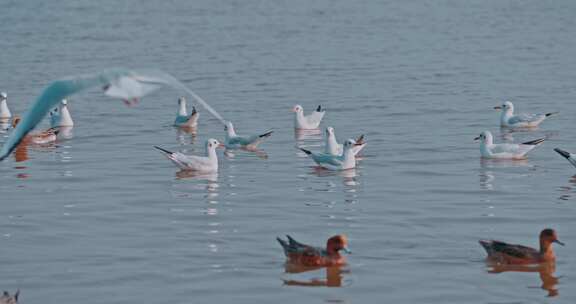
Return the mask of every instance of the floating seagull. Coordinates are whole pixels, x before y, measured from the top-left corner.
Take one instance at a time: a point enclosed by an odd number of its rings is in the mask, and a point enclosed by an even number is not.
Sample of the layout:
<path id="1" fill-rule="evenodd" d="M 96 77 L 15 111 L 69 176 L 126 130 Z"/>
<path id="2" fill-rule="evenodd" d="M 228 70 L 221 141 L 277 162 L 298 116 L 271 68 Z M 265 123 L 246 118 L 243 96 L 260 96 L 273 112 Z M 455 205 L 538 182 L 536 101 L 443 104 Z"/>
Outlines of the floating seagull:
<path id="1" fill-rule="evenodd" d="M 473 140 L 481 140 L 480 145 L 480 150 L 482 158 L 491 159 L 525 159 L 527 153 L 542 143 L 546 140 L 546 138 L 542 138 L 534 140 L 520 144 L 508 144 L 510 143 L 494 144 L 493 141 L 493 137 L 490 131 L 484 131 L 477 137 Z"/>
<path id="2" fill-rule="evenodd" d="M 22 142 L 30 143 L 40 145 L 51 143 L 56 141 L 59 130 L 56 128 L 51 128 L 41 132 L 31 133 L 28 134 L 23 138 Z M 12 120 L 12 128 L 16 128 L 19 123 L 20 123 L 21 119 L 18 115 Z"/>
<path id="3" fill-rule="evenodd" d="M 562 156 L 566 158 L 572 165 L 576 167 L 576 154 L 571 153 L 558 148 L 553 149 Z"/>
<path id="4" fill-rule="evenodd" d="M 270 137 L 273 131 L 269 131 L 265 133 L 259 135 L 245 136 L 240 136 L 236 134 L 234 127 L 232 123 L 228 121 L 225 126 L 224 129 L 226 132 L 225 144 L 226 148 L 231 149 L 235 149 L 242 148 L 251 150 L 255 150 L 257 147 L 265 138 Z"/>
<path id="5" fill-rule="evenodd" d="M 176 118 L 174 122 L 174 126 L 185 128 L 197 128 L 198 120 L 200 113 L 196 111 L 195 107 L 192 108 L 192 112 L 189 116 L 187 113 L 187 106 L 185 97 L 180 97 L 178 100 L 179 107 Z"/>
<path id="6" fill-rule="evenodd" d="M 295 240 L 287 234 L 287 241 L 277 237 L 277 240 L 283 248 L 285 255 L 290 263 L 305 266 L 318 267 L 322 267 L 342 265 L 346 263 L 346 260 L 344 256 L 340 255 L 341 250 L 347 253 L 351 253 L 347 246 L 348 242 L 345 235 L 337 235 L 330 238 L 327 242 L 326 248 L 316 247 L 303 244 Z"/>
<path id="7" fill-rule="evenodd" d="M 501 109 L 502 111 L 500 120 L 502 127 L 517 128 L 524 128 L 537 127 L 541 123 L 548 117 L 554 114 L 556 114 L 559 112 L 554 112 L 543 114 L 520 114 L 514 115 L 514 106 L 511 101 L 506 101 L 503 105 L 494 107 L 494 109 Z"/>
<path id="8" fill-rule="evenodd" d="M 205 146 L 206 156 L 186 155 L 182 153 L 178 152 L 173 152 L 169 151 L 157 146 L 154 147 L 162 152 L 168 159 L 172 161 L 175 165 L 184 170 L 190 170 L 202 172 L 218 172 L 218 158 L 215 149 L 219 147 L 224 147 L 217 140 L 212 138 L 207 140 Z"/>
<path id="9" fill-rule="evenodd" d="M 344 144 L 344 151 L 342 155 L 336 156 L 324 153 L 314 153 L 308 150 L 301 148 L 299 149 L 312 158 L 318 165 L 326 169 L 331 170 L 345 170 L 355 168 L 356 162 L 354 154 L 353 149 L 356 143 L 353 139 L 347 139 Z"/>
<path id="10" fill-rule="evenodd" d="M 335 136 L 335 132 L 333 127 L 326 127 L 325 150 L 325 154 L 327 154 L 335 156 L 339 156 L 343 154 L 343 144 L 338 143 Z M 355 157 L 366 145 L 364 139 L 364 135 L 360 135 L 356 140 L 352 150 Z"/>
<path id="11" fill-rule="evenodd" d="M 555 255 L 553 250 L 552 243 L 563 245 L 565 244 L 559 241 L 556 232 L 552 229 L 545 229 L 541 231 L 539 238 L 540 242 L 540 246 L 539 250 L 532 248 L 503 242 L 494 240 L 480 240 L 479 242 L 486 251 L 488 256 L 487 261 L 494 262 L 501 264 L 512 265 L 519 265 L 536 264 L 555 261 Z"/>
<path id="12" fill-rule="evenodd" d="M 4 92 L 0 92 L 0 119 L 8 119 L 12 117 L 12 115 L 8 107 L 7 102 L 7 94 Z"/>
<path id="13" fill-rule="evenodd" d="M 51 127 L 73 127 L 74 124 L 67 106 L 67 100 L 63 99 L 58 107 L 54 108 L 53 110 L 49 112 L 50 120 Z"/>
<path id="14" fill-rule="evenodd" d="M 295 105 L 292 111 L 295 112 L 295 129 L 317 129 L 319 126 L 325 114 L 325 112 L 320 105 L 317 108 L 314 112 L 306 116 L 305 117 L 304 112 L 301 105 Z"/>
<path id="15" fill-rule="evenodd" d="M 152 70 L 141 70 L 112 69 L 96 74 L 74 76 L 52 82 L 42 93 L 36 100 L 30 109 L 24 116 L 21 122 L 17 127 L 10 135 L 0 151 L 0 160 L 5 159 L 16 147 L 21 142 L 25 135 L 33 129 L 58 102 L 67 97 L 84 90 L 94 87 L 101 87 L 107 96 L 119 98 L 128 102 L 133 102 L 153 91 L 163 86 L 169 86 L 186 92 L 205 108 L 221 122 L 224 123 L 224 119 L 201 98 L 169 74 L 160 71 Z"/>
<path id="16" fill-rule="evenodd" d="M 1 297 L 0 295 L 0 304 L 17 304 L 18 302 L 19 295 L 20 291 L 18 289 L 15 294 L 11 296 L 9 292 L 5 291 L 3 293 Z"/>

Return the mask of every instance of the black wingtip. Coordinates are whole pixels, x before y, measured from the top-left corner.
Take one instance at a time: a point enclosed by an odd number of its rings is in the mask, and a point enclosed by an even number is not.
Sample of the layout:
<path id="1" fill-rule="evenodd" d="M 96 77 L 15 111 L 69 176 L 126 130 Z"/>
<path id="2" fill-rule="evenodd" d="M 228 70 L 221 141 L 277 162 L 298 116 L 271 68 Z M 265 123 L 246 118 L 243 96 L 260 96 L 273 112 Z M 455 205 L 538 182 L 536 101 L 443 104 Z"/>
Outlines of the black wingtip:
<path id="1" fill-rule="evenodd" d="M 522 143 L 524 145 L 538 145 L 545 141 L 547 139 L 545 138 L 542 138 L 538 139 Z"/>
<path id="2" fill-rule="evenodd" d="M 558 148 L 555 148 L 554 151 L 555 151 L 559 154 L 567 159 L 571 156 L 569 152 L 563 150 Z"/>
<path id="3" fill-rule="evenodd" d="M 308 150 L 301 148 L 299 148 L 301 151 L 308 155 L 310 155 L 312 152 Z"/>
<path id="4" fill-rule="evenodd" d="M 545 116 L 548 117 L 552 115 L 558 114 L 560 112 L 549 112 L 551 113 L 546 113 Z"/>
<path id="5" fill-rule="evenodd" d="M 320 105 L 319 104 L 316 110 L 318 112 L 322 112 L 322 106 Z"/>
<path id="6" fill-rule="evenodd" d="M 271 136 L 271 135 L 273 132 L 274 131 L 271 131 L 267 132 L 258 136 L 261 138 L 263 138 Z"/>
<path id="7" fill-rule="evenodd" d="M 169 151 L 158 146 L 155 146 L 153 147 L 163 152 L 171 155 L 172 154 L 174 153 L 170 151 Z"/>
<path id="8" fill-rule="evenodd" d="M 192 115 L 193 115 L 197 113 L 197 111 L 194 105 L 192 108 L 191 116 Z"/>
<path id="9" fill-rule="evenodd" d="M 356 140 L 356 145 L 360 145 L 364 144 L 364 138 L 365 138 L 364 134 L 360 135 Z"/>

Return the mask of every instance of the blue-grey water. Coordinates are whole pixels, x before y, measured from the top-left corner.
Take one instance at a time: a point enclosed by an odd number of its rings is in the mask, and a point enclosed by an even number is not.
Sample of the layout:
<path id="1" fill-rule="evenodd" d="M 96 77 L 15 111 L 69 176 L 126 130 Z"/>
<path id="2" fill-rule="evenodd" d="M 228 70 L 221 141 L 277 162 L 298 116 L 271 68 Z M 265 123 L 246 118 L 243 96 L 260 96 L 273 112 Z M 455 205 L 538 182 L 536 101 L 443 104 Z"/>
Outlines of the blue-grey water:
<path id="1" fill-rule="evenodd" d="M 377 303 L 573 303 L 576 299 L 576 169 L 552 150 L 555 146 L 576 151 L 575 115 L 576 77 L 576 2 L 571 0 L 545 1 L 458 0 L 422 1 L 182 1 L 2 1 L 0 12 L 0 91 L 7 91 L 12 112 L 21 115 L 50 81 L 65 76 L 99 71 L 109 67 L 157 68 L 172 74 L 209 102 L 224 118 L 234 121 L 240 134 L 274 130 L 274 135 L 261 146 L 266 155 L 241 152 L 226 156 L 220 150 L 220 172 L 213 176 L 193 176 L 180 172 L 151 146 L 201 153 L 207 137 L 224 138 L 222 126 L 204 110 L 196 137 L 172 128 L 179 93 L 166 88 L 146 97 L 133 109 L 94 90 L 71 97 L 70 110 L 76 123 L 73 138 L 47 147 L 33 147 L 0 163 L 0 289 L 21 291 L 21 303 Z M 334 126 L 339 140 L 365 133 L 368 144 L 354 172 L 331 174 L 318 171 L 296 146 L 321 150 L 321 137 L 294 134 L 291 108 L 298 102 L 308 111 L 321 104 L 328 110 L 322 127 Z M 536 247 L 539 230 L 553 226 L 567 246 L 557 246 L 557 268 L 545 281 L 538 272 L 488 273 L 478 238 L 495 238 Z M 334 274 L 322 270 L 297 274 L 285 273 L 283 252 L 274 238 L 288 233 L 305 243 L 320 244 L 336 233 L 348 234 L 352 251 L 347 266 Z M 527 141 L 543 136 L 551 137 L 524 162 L 481 162 L 475 136 L 490 129 L 498 141 Z M 560 111 L 536 130 L 508 134 L 498 129 L 498 113 L 492 108 L 508 99 L 522 112 Z M 337 288 L 296 286 L 308 283 L 341 285 Z"/>

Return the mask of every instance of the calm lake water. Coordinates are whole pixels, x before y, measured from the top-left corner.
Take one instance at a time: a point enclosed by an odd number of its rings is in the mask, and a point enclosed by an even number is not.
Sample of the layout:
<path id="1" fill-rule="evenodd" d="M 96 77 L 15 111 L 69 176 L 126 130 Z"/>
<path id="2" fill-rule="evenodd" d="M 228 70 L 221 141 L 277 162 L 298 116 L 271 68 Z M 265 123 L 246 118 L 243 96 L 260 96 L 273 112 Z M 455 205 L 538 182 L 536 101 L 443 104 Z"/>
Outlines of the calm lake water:
<path id="1" fill-rule="evenodd" d="M 262 146 L 267 156 L 242 152 L 226 157 L 220 150 L 220 172 L 213 176 L 191 176 L 180 172 L 151 146 L 200 153 L 207 137 L 223 138 L 222 126 L 203 109 L 196 137 L 171 128 L 179 93 L 166 88 L 145 98 L 133 109 L 94 90 L 71 97 L 70 109 L 75 121 L 74 138 L 43 149 L 28 148 L 28 160 L 16 162 L 14 156 L 0 164 L 0 289 L 21 289 L 21 303 L 376 303 L 573 303 L 576 299 L 576 169 L 552 150 L 555 146 L 576 151 L 575 115 L 576 75 L 576 1 L 303 1 L 66 1 L 4 1 L 0 14 L 0 91 L 7 91 L 12 112 L 22 114 L 50 81 L 64 76 L 98 71 L 108 67 L 158 68 L 171 73 L 208 101 L 224 118 L 234 121 L 240 133 L 276 131 Z M 355 172 L 329 174 L 319 171 L 296 147 L 321 150 L 321 137 L 294 134 L 291 107 L 298 102 L 308 111 L 321 104 L 328 109 L 323 126 L 333 126 L 340 140 L 364 133 L 369 143 Z M 556 273 L 520 272 L 488 273 L 478 238 L 494 238 L 535 246 L 540 229 L 553 226 L 567 246 L 558 248 Z M 321 245 L 331 234 L 347 233 L 352 251 L 345 268 L 286 274 L 282 250 L 274 238 L 288 233 L 303 242 Z M 528 141 L 545 135 L 551 137 L 524 162 L 481 162 L 475 136 L 490 129 L 498 141 Z M 537 130 L 509 134 L 498 129 L 498 114 L 492 108 L 508 99 L 522 112 L 560 111 Z M 298 286 L 316 282 L 341 288 Z"/>

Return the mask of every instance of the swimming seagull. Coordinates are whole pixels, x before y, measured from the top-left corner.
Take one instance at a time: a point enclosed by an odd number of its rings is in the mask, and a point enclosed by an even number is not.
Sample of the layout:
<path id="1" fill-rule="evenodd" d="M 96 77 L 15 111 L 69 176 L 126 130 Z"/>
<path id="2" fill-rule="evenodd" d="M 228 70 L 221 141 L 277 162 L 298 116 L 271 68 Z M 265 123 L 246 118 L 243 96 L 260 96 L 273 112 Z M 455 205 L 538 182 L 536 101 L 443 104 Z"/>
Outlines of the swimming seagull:
<path id="1" fill-rule="evenodd" d="M 572 165 L 576 167 L 576 154 L 574 154 L 558 148 L 553 149 L 562 156 L 566 158 Z"/>
<path id="2" fill-rule="evenodd" d="M 219 147 L 223 147 L 223 145 L 218 142 L 218 140 L 212 138 L 207 140 L 205 146 L 206 156 L 186 155 L 182 153 L 178 152 L 172 152 L 157 146 L 154 147 L 161 151 L 168 159 L 172 161 L 175 165 L 184 170 L 189 170 L 203 172 L 218 172 L 218 158 L 215 149 Z"/>
<path id="3" fill-rule="evenodd" d="M 245 136 L 240 136 L 236 134 L 234 127 L 232 123 L 228 121 L 225 126 L 224 129 L 226 133 L 225 144 L 226 148 L 231 149 L 243 148 L 251 150 L 255 150 L 257 147 L 265 138 L 270 137 L 273 131 L 269 131 L 265 133 L 259 135 Z"/>
<path id="4" fill-rule="evenodd" d="M 7 94 L 4 92 L 0 92 L 0 119 L 8 119 L 12 117 L 12 115 L 7 105 Z"/>
<path id="5" fill-rule="evenodd" d="M 542 138 L 522 143 L 523 144 L 508 144 L 510 143 L 494 144 L 493 141 L 493 137 L 490 131 L 484 131 L 477 137 L 473 140 L 480 140 L 480 150 L 482 158 L 491 159 L 525 159 L 527 153 L 544 142 L 547 138 Z"/>
<path id="6" fill-rule="evenodd" d="M 16 147 L 21 142 L 25 135 L 33 129 L 58 102 L 67 97 L 84 90 L 94 87 L 101 87 L 107 96 L 113 97 L 132 102 L 163 86 L 169 86 L 186 92 L 205 108 L 220 121 L 224 124 L 224 119 L 214 110 L 200 97 L 172 76 L 161 71 L 153 70 L 142 70 L 110 69 L 100 73 L 68 77 L 60 80 L 55 81 L 48 85 L 37 99 L 28 112 L 24 116 L 21 122 L 10 135 L 0 151 L 0 160 L 5 159 Z"/>
<path id="7" fill-rule="evenodd" d="M 339 144 L 336 139 L 335 132 L 333 127 L 327 127 L 326 130 L 325 147 L 325 151 L 324 153 L 335 156 L 339 156 L 343 154 L 343 144 Z M 355 156 L 366 146 L 366 142 L 364 140 L 364 135 L 360 135 L 356 140 L 352 150 Z"/>
<path id="8" fill-rule="evenodd" d="M 344 151 L 342 155 L 336 156 L 324 153 L 314 153 L 308 150 L 301 148 L 299 149 L 310 157 L 320 166 L 326 169 L 331 170 L 345 170 L 355 168 L 356 164 L 355 158 L 354 154 L 353 149 L 356 143 L 353 139 L 347 139 L 344 144 Z"/>
<path id="9" fill-rule="evenodd" d="M 180 97 L 178 100 L 179 107 L 176 118 L 174 122 L 174 126 L 185 128 L 193 128 L 197 127 L 198 119 L 200 114 L 195 107 L 192 107 L 192 112 L 189 116 L 187 113 L 187 106 L 185 97 Z"/>
<path id="10" fill-rule="evenodd" d="M 317 129 L 319 126 L 325 114 L 325 113 L 320 104 L 314 112 L 310 114 L 305 116 L 303 109 L 301 105 L 295 105 L 292 111 L 295 112 L 295 129 Z"/>
<path id="11" fill-rule="evenodd" d="M 502 127 L 517 128 L 524 128 L 537 127 L 541 123 L 548 117 L 554 114 L 556 114 L 559 112 L 552 112 L 544 114 L 520 114 L 514 115 L 514 106 L 511 101 L 506 101 L 503 105 L 494 107 L 494 109 L 501 109 L 502 111 L 500 121 Z"/>
<path id="12" fill-rule="evenodd" d="M 67 100 L 63 99 L 58 107 L 54 108 L 53 110 L 49 112 L 50 120 L 51 127 L 73 127 L 74 124 L 67 106 Z"/>

